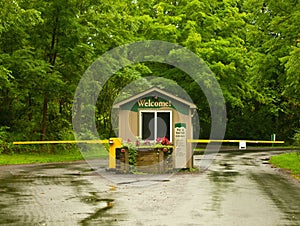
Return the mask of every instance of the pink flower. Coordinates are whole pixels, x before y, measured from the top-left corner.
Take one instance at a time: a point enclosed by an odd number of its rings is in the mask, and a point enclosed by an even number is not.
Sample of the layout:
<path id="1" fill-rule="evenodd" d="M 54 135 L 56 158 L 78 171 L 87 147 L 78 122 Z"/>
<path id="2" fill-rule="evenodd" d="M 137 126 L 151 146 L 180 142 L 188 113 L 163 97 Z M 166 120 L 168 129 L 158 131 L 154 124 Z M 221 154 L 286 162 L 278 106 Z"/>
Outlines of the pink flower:
<path id="1" fill-rule="evenodd" d="M 140 144 L 139 140 L 136 140 L 135 145 L 137 146 L 141 145 Z"/>
<path id="2" fill-rule="evenodd" d="M 150 145 L 150 142 L 147 138 L 144 142 L 145 145 Z"/>

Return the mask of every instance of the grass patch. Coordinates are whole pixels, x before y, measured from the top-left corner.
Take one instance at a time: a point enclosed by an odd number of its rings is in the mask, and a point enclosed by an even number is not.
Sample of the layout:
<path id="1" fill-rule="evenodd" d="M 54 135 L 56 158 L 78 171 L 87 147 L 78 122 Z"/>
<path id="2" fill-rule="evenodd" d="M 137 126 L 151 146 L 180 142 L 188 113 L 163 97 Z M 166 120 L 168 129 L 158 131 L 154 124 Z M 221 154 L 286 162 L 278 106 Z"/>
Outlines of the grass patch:
<path id="1" fill-rule="evenodd" d="M 300 179 L 300 153 L 298 152 L 293 152 L 291 153 L 287 153 L 275 156 L 272 156 L 270 160 L 270 163 L 279 168 L 285 169 L 291 171 L 292 175 L 298 179 L 299 181 Z"/>
<path id="2" fill-rule="evenodd" d="M 87 159 L 95 159 L 104 158 L 108 156 L 108 152 L 105 149 L 100 151 L 90 151 L 86 152 L 83 154 L 77 149 L 70 151 L 60 151 L 62 152 L 57 151 L 54 153 L 24 153 L 4 154 L 0 154 L 0 165 L 21 164 L 43 163 L 60 162 L 66 162 L 82 160 Z"/>

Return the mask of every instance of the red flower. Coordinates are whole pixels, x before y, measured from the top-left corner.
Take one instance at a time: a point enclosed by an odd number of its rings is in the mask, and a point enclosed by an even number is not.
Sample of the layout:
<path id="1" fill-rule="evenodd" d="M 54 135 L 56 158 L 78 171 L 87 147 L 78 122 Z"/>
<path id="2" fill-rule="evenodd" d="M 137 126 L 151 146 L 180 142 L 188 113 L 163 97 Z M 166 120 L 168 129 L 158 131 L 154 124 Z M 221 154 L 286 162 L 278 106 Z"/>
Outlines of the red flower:
<path id="1" fill-rule="evenodd" d="M 163 145 L 169 145 L 170 143 L 170 142 L 167 137 L 159 138 L 159 136 L 156 140 L 156 143 L 159 143 Z"/>

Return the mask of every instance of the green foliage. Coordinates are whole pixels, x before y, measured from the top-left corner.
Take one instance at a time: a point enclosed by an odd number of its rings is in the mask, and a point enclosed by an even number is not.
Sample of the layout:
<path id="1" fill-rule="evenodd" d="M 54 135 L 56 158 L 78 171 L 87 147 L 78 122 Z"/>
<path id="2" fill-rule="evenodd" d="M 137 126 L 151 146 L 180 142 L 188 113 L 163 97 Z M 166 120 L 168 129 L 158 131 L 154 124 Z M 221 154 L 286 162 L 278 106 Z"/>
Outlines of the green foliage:
<path id="1" fill-rule="evenodd" d="M 297 44 L 297 46 L 292 46 L 292 48 L 289 54 L 281 59 L 281 61 L 284 65 L 286 70 L 286 77 L 284 81 L 284 88 L 283 95 L 286 95 L 291 98 L 291 102 L 292 100 L 296 105 L 297 103 L 297 98 L 299 101 L 300 91 L 300 44 Z M 300 38 L 296 42 L 300 42 Z"/>
<path id="2" fill-rule="evenodd" d="M 129 168 L 130 173 L 135 173 L 136 171 L 136 161 L 138 153 L 136 145 L 133 145 L 135 144 L 128 142 L 130 143 L 126 143 L 124 147 L 122 147 L 128 150 L 128 159 L 130 170 Z"/>
<path id="3" fill-rule="evenodd" d="M 130 147 L 128 148 L 129 154 L 129 160 L 130 170 L 131 172 L 135 172 L 136 170 L 136 164 L 137 152 L 137 148 Z"/>
<path id="4" fill-rule="evenodd" d="M 0 127 L 0 154 L 4 152 L 6 152 L 6 153 L 11 151 L 12 145 L 9 141 L 8 138 L 9 138 L 9 134 L 7 130 L 10 128 L 6 127 Z"/>
<path id="5" fill-rule="evenodd" d="M 293 138 L 294 142 L 294 146 L 295 145 L 299 147 L 300 147 L 300 130 L 299 129 L 295 131 L 297 132 L 295 133 Z"/>
<path id="6" fill-rule="evenodd" d="M 227 138 L 268 139 L 271 133 L 276 133 L 278 139 L 287 140 L 292 139 L 295 129 L 299 128 L 299 101 L 300 79 L 299 46 L 300 2 L 291 0 L 284 1 L 266 0 L 238 0 L 148 1 L 144 0 L 111 2 L 107 0 L 29 1 L 0 1 L 0 105 L 1 151 L 12 149 L 8 142 L 12 140 L 52 140 L 73 139 L 72 128 L 72 107 L 75 90 L 82 75 L 94 60 L 107 51 L 120 45 L 141 40 L 163 40 L 176 43 L 186 47 L 203 59 L 214 73 L 221 86 L 226 101 L 228 120 Z M 129 85 L 136 87 L 132 90 L 137 92 L 153 85 L 165 88 L 175 89 L 178 84 L 188 93 L 198 108 L 201 127 L 201 138 L 208 138 L 210 131 L 210 107 L 203 93 L 195 81 L 181 71 L 171 66 L 152 62 L 147 62 L 124 68 L 116 73 L 102 88 L 96 106 L 78 106 L 84 108 L 95 109 L 96 128 L 102 138 L 114 137 L 114 129 L 110 122 L 115 120 L 111 114 L 114 101 L 126 98 L 133 94 L 123 89 Z M 174 50 L 170 55 L 173 59 L 186 57 Z M 93 134 L 85 133 L 81 139 L 93 139 Z M 174 81 L 174 83 L 162 83 L 159 77 Z M 36 151 L 37 147 L 24 147 L 24 151 Z M 62 149 L 73 149 L 74 147 L 63 146 Z M 94 82 L 87 87 L 98 86 Z M 89 125 L 81 125 L 88 130 Z M 146 80 L 149 76 L 154 77 L 150 80 Z M 93 117 L 92 114 L 84 117 Z"/>
<path id="7" fill-rule="evenodd" d="M 97 120 L 96 122 L 97 128 L 99 133 L 102 138 L 107 138 L 115 136 L 111 122 L 112 105 L 116 100 L 120 100 L 126 98 L 133 93 L 126 93 L 131 90 L 137 91 L 139 90 L 144 91 L 142 88 L 148 85 L 143 83 L 145 81 L 140 81 L 141 77 L 141 73 L 148 69 L 140 64 L 127 67 L 119 71 L 109 79 L 104 86 L 101 91 L 98 97 L 96 105 L 97 107 L 96 112 L 96 116 Z M 139 88 L 128 88 L 133 82 L 138 85 Z M 125 93 L 122 90 L 125 88 Z"/>

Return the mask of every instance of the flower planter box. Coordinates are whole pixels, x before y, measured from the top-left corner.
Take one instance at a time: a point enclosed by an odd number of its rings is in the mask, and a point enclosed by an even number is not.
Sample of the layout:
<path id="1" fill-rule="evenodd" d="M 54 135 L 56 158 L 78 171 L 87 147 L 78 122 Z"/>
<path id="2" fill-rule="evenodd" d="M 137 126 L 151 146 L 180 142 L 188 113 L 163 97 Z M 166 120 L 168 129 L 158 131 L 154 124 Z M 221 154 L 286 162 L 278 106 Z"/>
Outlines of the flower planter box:
<path id="1" fill-rule="evenodd" d="M 129 151 L 127 147 L 119 148 L 116 149 L 116 173 L 132 173 L 136 172 L 151 173 L 168 173 L 173 171 L 173 146 L 167 146 L 165 147 L 140 147 L 136 148 L 135 157 L 130 155 Z"/>

